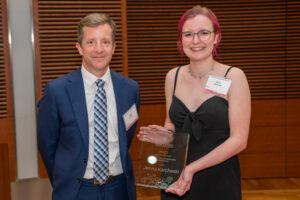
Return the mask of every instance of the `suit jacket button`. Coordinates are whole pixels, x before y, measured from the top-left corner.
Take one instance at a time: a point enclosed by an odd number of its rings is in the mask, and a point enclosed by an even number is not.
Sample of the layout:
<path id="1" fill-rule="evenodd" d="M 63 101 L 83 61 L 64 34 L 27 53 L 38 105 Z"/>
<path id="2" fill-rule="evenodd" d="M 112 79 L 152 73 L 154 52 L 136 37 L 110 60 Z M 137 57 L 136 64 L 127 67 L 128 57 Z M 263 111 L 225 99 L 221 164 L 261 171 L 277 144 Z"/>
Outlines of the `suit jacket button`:
<path id="1" fill-rule="evenodd" d="M 87 163 L 87 159 L 85 158 L 83 159 L 84 163 Z"/>
<path id="2" fill-rule="evenodd" d="M 78 177 L 77 180 L 80 184 L 81 180 L 80 177 L 79 179 Z"/>

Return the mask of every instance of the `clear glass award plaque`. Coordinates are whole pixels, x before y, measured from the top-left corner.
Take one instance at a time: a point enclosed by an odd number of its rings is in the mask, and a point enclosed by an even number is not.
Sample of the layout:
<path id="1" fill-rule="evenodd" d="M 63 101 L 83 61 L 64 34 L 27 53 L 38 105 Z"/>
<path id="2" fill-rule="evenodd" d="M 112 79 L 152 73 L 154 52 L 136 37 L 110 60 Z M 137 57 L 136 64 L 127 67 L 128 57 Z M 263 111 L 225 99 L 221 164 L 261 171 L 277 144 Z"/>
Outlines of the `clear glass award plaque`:
<path id="1" fill-rule="evenodd" d="M 170 185 L 176 181 L 179 177 L 185 165 L 186 161 L 189 139 L 189 134 L 185 133 L 174 133 L 173 137 L 173 141 L 169 144 L 154 144 L 147 142 L 141 142 L 141 145 L 138 160 L 138 164 L 136 174 L 136 185 L 139 186 L 155 188 L 162 189 L 166 189 Z"/>

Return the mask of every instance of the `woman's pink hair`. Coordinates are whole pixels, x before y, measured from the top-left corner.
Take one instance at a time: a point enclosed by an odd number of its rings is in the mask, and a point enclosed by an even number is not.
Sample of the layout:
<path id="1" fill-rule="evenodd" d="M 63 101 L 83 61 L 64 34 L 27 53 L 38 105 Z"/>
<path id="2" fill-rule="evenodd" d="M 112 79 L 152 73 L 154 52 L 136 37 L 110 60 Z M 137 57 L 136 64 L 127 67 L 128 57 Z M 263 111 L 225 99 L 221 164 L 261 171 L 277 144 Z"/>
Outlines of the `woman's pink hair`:
<path id="1" fill-rule="evenodd" d="M 194 17 L 198 15 L 203 15 L 210 19 L 213 25 L 214 29 L 214 33 L 218 33 L 219 35 L 218 39 L 215 45 L 214 44 L 213 53 L 212 51 L 214 58 L 218 57 L 217 54 L 217 48 L 221 40 L 221 31 L 219 23 L 217 18 L 213 11 L 208 8 L 204 7 L 202 7 L 198 5 L 199 6 L 194 6 L 193 8 L 186 11 L 182 16 L 179 22 L 178 27 L 178 39 L 177 46 L 181 55 L 184 55 L 184 53 L 182 45 L 182 29 L 186 21 L 187 20 Z"/>

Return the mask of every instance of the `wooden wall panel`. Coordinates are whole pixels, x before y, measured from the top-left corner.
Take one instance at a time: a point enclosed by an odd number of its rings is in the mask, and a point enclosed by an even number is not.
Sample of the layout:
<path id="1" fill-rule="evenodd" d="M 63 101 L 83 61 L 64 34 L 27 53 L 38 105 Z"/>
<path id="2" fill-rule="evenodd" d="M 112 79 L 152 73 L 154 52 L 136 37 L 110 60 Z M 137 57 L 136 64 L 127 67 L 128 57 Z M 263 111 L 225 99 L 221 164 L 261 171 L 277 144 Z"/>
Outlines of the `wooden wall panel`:
<path id="1" fill-rule="evenodd" d="M 10 70 L 9 67 L 9 61 L 8 50 L 7 29 L 7 16 L 6 1 L 2 0 L 0 2 L 0 56 L 0 119 L 9 117 L 9 114 L 11 117 L 11 112 L 9 111 L 13 108 L 11 108 L 10 96 L 11 90 L 10 92 L 9 75 Z"/>
<path id="2" fill-rule="evenodd" d="M 300 99 L 287 99 L 285 100 L 256 100 L 252 101 L 252 116 L 250 132 L 247 149 L 243 152 L 241 154 L 243 161 L 241 165 L 242 174 L 246 177 L 255 177 L 253 173 L 259 168 L 257 176 L 259 177 L 259 171 L 267 172 L 261 177 L 282 177 L 281 170 L 269 170 L 270 166 L 278 167 L 278 162 L 271 159 L 261 158 L 261 154 L 270 153 L 274 156 L 279 156 L 283 159 L 285 176 L 290 177 L 299 176 L 299 171 L 300 161 L 296 156 L 300 157 Z M 252 162 L 250 166 L 248 166 L 248 159 L 251 158 Z"/>
<path id="3" fill-rule="evenodd" d="M 1 129 L 0 134 L 0 144 L 4 144 L 8 145 L 8 149 L 9 155 L 8 159 L 9 163 L 9 170 L 11 181 L 17 180 L 16 179 L 16 167 L 15 148 L 14 129 L 13 118 L 8 118 L 4 119 L 0 119 L 0 125 Z M 1 160 L 0 158 L 0 162 L 5 162 Z"/>
<path id="4" fill-rule="evenodd" d="M 11 198 L 10 179 L 9 159 L 9 155 L 8 144 L 1 144 L 0 142 L 0 178 L 0 200 L 10 200 Z"/>
<path id="5" fill-rule="evenodd" d="M 252 100 L 252 108 L 251 125 L 249 135 L 248 145 L 245 151 L 240 154 L 241 162 L 241 170 L 244 178 L 257 177 L 282 177 L 286 175 L 285 161 L 286 159 L 286 105 L 286 100 Z"/>
<path id="6" fill-rule="evenodd" d="M 300 99 L 288 99 L 286 102 L 286 121 L 288 126 L 300 126 Z M 297 87 L 300 87 L 300 85 L 297 85 Z M 300 63 L 299 64 L 300 66 Z"/>
<path id="7" fill-rule="evenodd" d="M 287 126 L 286 131 L 286 149 L 287 153 L 291 153 L 290 152 L 294 153 L 298 153 L 300 158 L 300 128 L 299 124 L 298 126 L 294 125 L 296 126 Z M 300 172 L 300 167 L 299 170 Z"/>
<path id="8" fill-rule="evenodd" d="M 286 106 L 286 101 L 284 100 L 279 100 L 276 99 L 272 100 L 252 100 L 251 104 L 252 104 L 251 125 L 251 126 L 255 127 L 268 126 L 283 126 L 285 125 L 286 111 L 285 104 Z"/>
<path id="9" fill-rule="evenodd" d="M 10 60 L 9 50 L 8 35 L 8 28 L 7 9 L 6 0 L 0 0 L 0 144 L 6 144 L 8 149 L 8 159 L 4 161 L 2 159 L 1 162 L 9 162 L 4 164 L 1 166 L 8 164 L 10 170 L 5 172 L 11 174 L 6 176 L 11 178 L 11 180 L 15 180 L 16 176 L 15 165 L 15 145 L 13 119 L 12 89 L 11 79 Z"/>
<path id="10" fill-rule="evenodd" d="M 287 79 L 286 84 L 287 98 L 286 106 L 287 110 L 286 117 L 286 141 L 287 145 L 286 147 L 287 155 L 286 166 L 287 176 L 300 176 L 300 100 L 299 96 L 300 90 L 300 38 L 299 31 L 300 33 L 300 1 L 287 0 L 287 8 L 286 22 L 287 20 L 286 31 L 286 72 Z"/>
<path id="11" fill-rule="evenodd" d="M 300 153 L 299 151 L 297 152 L 289 152 L 287 153 L 286 164 L 286 176 L 289 177 L 300 177 Z"/>
<path id="12" fill-rule="evenodd" d="M 248 154 L 243 154 L 239 155 L 241 167 L 241 174 L 243 178 L 247 178 L 280 177 L 285 177 L 286 175 L 285 165 L 286 157 L 285 159 L 285 154 L 284 152 L 282 153 L 270 153 Z"/>
<path id="13" fill-rule="evenodd" d="M 251 127 L 250 129 L 247 149 L 243 151 L 243 154 L 250 154 L 257 153 L 255 154 L 264 153 L 284 152 L 286 147 L 285 142 L 285 127 L 283 126 L 264 126 L 260 127 Z"/>
<path id="14" fill-rule="evenodd" d="M 285 177 L 285 163 L 286 157 L 285 150 L 286 146 L 285 135 L 286 130 L 285 125 L 285 115 L 286 113 L 285 100 L 252 100 L 252 110 L 251 125 L 249 135 L 248 145 L 245 151 L 240 154 L 241 166 L 241 173 L 243 178 L 268 177 Z"/>
<path id="15" fill-rule="evenodd" d="M 286 166 L 287 176 L 300 176 L 300 101 L 299 97 L 300 89 L 300 44 L 300 34 L 299 36 L 300 28 L 299 26 L 300 22 L 300 1 L 296 1 L 288 0 L 287 3 L 287 39 L 286 37 L 287 47 L 286 53 L 287 57 L 286 59 L 287 92 L 288 99 L 286 104 L 287 112 L 287 116 L 286 120 L 287 124 L 286 131 L 286 139 L 287 147 L 286 145 L 287 155 Z"/>
<path id="16" fill-rule="evenodd" d="M 238 67 L 244 70 L 247 76 L 251 91 L 252 99 L 285 99 L 285 50 L 286 14 L 285 1 L 279 0 L 266 0 L 268 1 L 256 0 L 251 1 L 243 0 L 232 0 L 226 1 L 210 0 L 208 1 L 203 1 L 203 5 L 212 9 L 218 17 L 221 27 L 222 35 L 222 39 L 219 51 L 221 61 L 229 65 Z"/>
<path id="17" fill-rule="evenodd" d="M 288 98 L 299 98 L 300 90 L 300 56 L 299 58 L 300 50 L 299 44 L 300 42 L 300 34 L 299 36 L 300 28 L 300 1 L 289 0 L 287 1 L 286 14 L 286 64 L 287 88 L 286 86 L 287 94 Z"/>
<path id="18" fill-rule="evenodd" d="M 300 177 L 300 99 L 288 99 L 286 105 L 287 110 L 286 125 L 286 160 L 286 170 L 287 176 L 293 177 L 296 176 Z M 296 85 L 299 87 L 300 89 L 300 85 Z"/>

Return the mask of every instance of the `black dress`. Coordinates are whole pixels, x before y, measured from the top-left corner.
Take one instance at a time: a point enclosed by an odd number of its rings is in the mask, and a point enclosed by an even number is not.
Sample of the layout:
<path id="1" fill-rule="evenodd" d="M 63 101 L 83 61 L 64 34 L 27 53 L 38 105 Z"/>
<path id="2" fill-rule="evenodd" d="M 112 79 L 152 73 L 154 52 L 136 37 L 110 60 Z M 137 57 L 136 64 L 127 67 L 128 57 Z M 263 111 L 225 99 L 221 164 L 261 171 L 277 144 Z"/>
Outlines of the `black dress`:
<path id="1" fill-rule="evenodd" d="M 191 112 L 182 101 L 173 94 L 172 102 L 170 107 L 169 114 L 171 120 L 175 126 L 175 132 L 187 132 L 191 134 L 190 139 L 187 163 L 188 164 L 200 158 L 215 148 L 222 143 L 229 137 L 230 133 L 228 114 L 228 103 L 226 99 L 218 96 L 213 96 L 201 104 L 195 112 Z M 193 178 L 190 190 L 183 197 L 179 197 L 176 195 L 162 192 L 162 199 L 166 199 L 205 200 L 241 200 L 241 191 L 240 170 L 238 157 L 235 156 L 217 165 L 200 171 L 195 174 Z M 174 92 L 175 92 L 178 73 L 180 68 L 178 68 L 176 72 L 174 87 Z M 225 77 L 230 69 L 230 67 L 226 72 Z"/>

